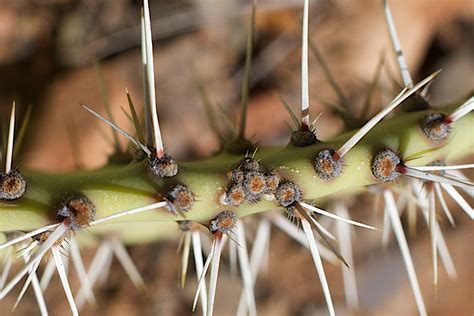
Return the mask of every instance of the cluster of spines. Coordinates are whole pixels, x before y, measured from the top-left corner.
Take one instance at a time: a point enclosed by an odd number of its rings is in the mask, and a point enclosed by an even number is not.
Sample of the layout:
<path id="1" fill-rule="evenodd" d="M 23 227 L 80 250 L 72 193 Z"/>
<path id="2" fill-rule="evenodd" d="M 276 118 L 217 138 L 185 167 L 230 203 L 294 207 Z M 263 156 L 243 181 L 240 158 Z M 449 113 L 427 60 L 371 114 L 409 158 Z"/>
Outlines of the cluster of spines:
<path id="1" fill-rule="evenodd" d="M 13 169 L 12 167 L 14 152 L 14 140 L 15 130 L 16 110 L 16 106 L 15 102 L 13 102 L 10 119 L 8 133 L 6 150 L 4 150 L 5 164 L 5 169 L 0 171 L 0 200 L 13 201 L 18 199 L 22 197 L 26 191 L 26 182 L 18 169 Z M 27 124 L 27 120 L 25 118 L 25 124 Z"/>
<path id="2" fill-rule="evenodd" d="M 274 196 L 279 206 L 284 207 L 289 213 L 301 219 L 305 233 L 309 236 L 308 227 L 313 227 L 322 237 L 326 232 L 321 233 L 316 221 L 310 216 L 313 211 L 326 215 L 324 211 L 304 202 L 301 190 L 296 183 L 283 179 L 274 171 L 265 171 L 254 157 L 245 157 L 238 167 L 229 172 L 229 184 L 225 191 L 224 204 L 238 206 L 244 202 L 259 202 L 265 194 Z M 116 129 L 120 131 L 139 147 L 148 158 L 146 164 L 153 177 L 164 178 L 174 178 L 178 172 L 178 165 L 172 157 L 164 152 L 156 112 L 154 92 L 153 65 L 150 32 L 145 32 L 144 61 L 145 76 L 149 84 L 147 94 L 150 105 L 153 127 L 153 143 L 134 140 L 131 136 L 109 121 L 87 108 L 91 112 Z M 375 125 L 400 104 L 406 104 L 417 98 L 422 98 L 418 91 L 433 79 L 435 75 L 430 76 L 414 86 L 410 78 L 408 82 L 406 72 L 404 78 L 405 89 L 383 110 L 366 124 L 338 149 L 328 148 L 321 150 L 312 158 L 314 170 L 319 177 L 326 180 L 337 178 L 343 171 L 343 158 L 356 143 Z M 41 248 L 27 266 L 32 267 L 47 249 L 45 245 L 57 245 L 67 231 L 76 231 L 100 222 L 95 220 L 95 206 L 83 193 L 66 198 L 61 209 L 57 212 L 58 228 L 54 231 L 47 230 L 32 236 L 38 239 Z M 383 182 L 394 180 L 402 174 L 421 179 L 426 179 L 448 186 L 471 187 L 468 184 L 429 174 L 426 176 L 422 171 L 406 166 L 402 158 L 389 148 L 374 154 L 371 163 L 371 170 L 377 180 Z M 303 33 L 302 84 L 302 98 L 301 127 L 292 134 L 292 143 L 298 147 L 308 146 L 318 142 L 313 125 L 309 123 L 309 102 L 307 82 L 307 28 L 308 2 L 305 1 Z M 447 139 L 453 122 L 472 110 L 473 102 L 472 98 L 450 116 L 435 112 L 420 118 L 419 126 L 428 139 L 435 141 Z M 177 184 L 169 189 L 162 200 L 146 207 L 122 212 L 123 216 L 160 207 L 166 207 L 174 213 L 191 211 L 195 198 L 194 193 L 185 184 Z M 231 233 L 236 224 L 237 216 L 233 211 L 223 210 L 209 223 L 208 228 L 215 237 L 213 269 L 219 258 L 222 245 L 222 236 Z M 26 183 L 19 172 L 8 167 L 0 175 L 0 196 L 4 201 L 20 198 L 25 191 Z M 247 142 L 243 135 L 246 114 L 244 110 L 241 119 L 242 124 L 234 144 L 240 153 L 244 147 L 248 151 L 249 146 L 236 146 Z M 149 29 L 148 5 L 145 0 L 145 16 L 142 21 L 144 29 Z M 311 248 L 319 274 L 323 266 L 317 263 L 315 249 Z M 243 108 L 246 108 L 246 91 L 244 82 L 243 95 Z M 388 204 L 390 204 L 390 193 L 384 192 Z M 117 218 L 119 213 L 101 221 Z M 189 228 L 189 222 L 183 222 L 183 228 Z M 253 35 L 249 36 L 250 49 Z M 322 284 L 326 293 L 327 285 Z M 329 305 L 330 298 L 325 295 Z M 250 71 L 247 67 L 247 77 Z M 417 101 L 417 106 L 422 103 Z"/>
<path id="3" fill-rule="evenodd" d="M 252 157 L 245 157 L 237 167 L 228 172 L 228 177 L 229 183 L 225 190 L 223 198 L 223 202 L 228 205 L 237 206 L 245 202 L 255 203 L 261 200 L 265 194 L 272 194 L 278 186 L 280 179 L 278 175 L 273 171 L 269 171 L 265 172 L 259 162 Z"/>

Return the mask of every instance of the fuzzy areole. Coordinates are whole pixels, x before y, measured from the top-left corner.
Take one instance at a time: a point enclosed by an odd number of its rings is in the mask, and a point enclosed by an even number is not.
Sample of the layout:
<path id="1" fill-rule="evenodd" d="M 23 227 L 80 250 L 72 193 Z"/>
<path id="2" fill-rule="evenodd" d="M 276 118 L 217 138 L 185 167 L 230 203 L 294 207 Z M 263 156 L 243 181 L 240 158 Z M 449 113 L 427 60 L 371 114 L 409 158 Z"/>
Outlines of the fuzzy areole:
<path id="1" fill-rule="evenodd" d="M 12 201 L 21 198 L 24 194 L 26 190 L 26 182 L 22 175 L 16 170 L 13 170 L 8 173 L 0 172 L 0 200 Z"/>

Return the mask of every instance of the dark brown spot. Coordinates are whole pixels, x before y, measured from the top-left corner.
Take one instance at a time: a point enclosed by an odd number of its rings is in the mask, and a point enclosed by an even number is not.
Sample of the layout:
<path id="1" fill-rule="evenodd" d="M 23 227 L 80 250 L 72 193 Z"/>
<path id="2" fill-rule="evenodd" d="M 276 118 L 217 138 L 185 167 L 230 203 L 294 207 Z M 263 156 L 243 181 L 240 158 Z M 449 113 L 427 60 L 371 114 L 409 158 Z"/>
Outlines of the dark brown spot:
<path id="1" fill-rule="evenodd" d="M 266 189 L 266 179 L 263 174 L 259 172 L 253 171 L 254 172 L 249 172 L 245 175 L 244 188 L 246 194 L 246 198 L 248 201 L 255 202 L 260 200 L 262 195 Z"/>
<path id="2" fill-rule="evenodd" d="M 439 113 L 430 113 L 430 114 L 423 116 L 420 121 L 419 124 L 424 134 L 431 140 L 435 141 L 435 142 L 443 140 L 447 138 L 449 134 L 450 130 L 450 125 L 448 119 L 445 114 Z"/>
<path id="3" fill-rule="evenodd" d="M 307 125 L 305 130 L 298 130 L 293 132 L 291 136 L 291 140 L 293 144 L 297 147 L 304 147 L 309 146 L 315 144 L 318 140 L 316 135 L 314 131 L 308 129 Z"/>
<path id="4" fill-rule="evenodd" d="M 173 177 L 177 174 L 178 170 L 178 165 L 176 161 L 170 156 L 166 154 L 158 158 L 157 156 L 152 156 L 148 161 L 148 166 L 151 172 L 155 175 L 162 178 L 164 177 L 168 178 Z"/>
<path id="5" fill-rule="evenodd" d="M 340 175 L 342 169 L 343 159 L 338 157 L 336 153 L 333 149 L 326 149 L 319 151 L 314 160 L 314 168 L 318 176 L 323 179 L 328 180 L 332 179 Z"/>
<path id="6" fill-rule="evenodd" d="M 178 184 L 171 189 L 165 196 L 167 200 L 174 204 L 173 209 L 173 211 L 187 211 L 191 209 L 194 203 L 195 199 L 194 193 L 186 186 L 181 184 Z M 179 210 L 174 209 L 175 205 Z"/>
<path id="7" fill-rule="evenodd" d="M 229 187 L 226 191 L 225 203 L 229 204 L 230 205 L 237 206 L 241 204 L 245 199 L 245 192 L 244 188 L 240 185 L 238 184 L 234 184 Z"/>
<path id="8" fill-rule="evenodd" d="M 231 231 L 231 229 L 235 226 L 236 220 L 236 216 L 234 212 L 228 211 L 223 211 L 217 215 L 216 218 L 211 221 L 210 225 L 210 229 L 212 233 L 221 233 L 226 234 Z"/>
<path id="9" fill-rule="evenodd" d="M 21 197 L 25 193 L 26 189 L 26 182 L 19 172 L 15 170 L 11 170 L 8 174 L 4 172 L 0 172 L 0 199 L 5 200 L 15 200 Z"/>
<path id="10" fill-rule="evenodd" d="M 230 181 L 234 183 L 242 183 L 244 180 L 244 172 L 238 169 L 233 169 L 235 170 L 230 171 L 228 175 L 229 182 Z"/>
<path id="11" fill-rule="evenodd" d="M 95 218 L 96 210 L 95 205 L 86 196 L 81 194 L 82 195 L 77 195 L 67 198 L 63 204 L 63 207 L 58 211 L 57 216 L 59 220 L 63 221 L 70 220 L 70 226 L 72 230 L 76 230 L 87 227 Z"/>
<path id="12" fill-rule="evenodd" d="M 256 194 L 261 193 L 264 191 L 266 183 L 265 179 L 260 175 L 254 175 L 250 177 L 249 184 L 249 188 L 252 193 Z"/>
<path id="13" fill-rule="evenodd" d="M 272 193 L 277 189 L 280 182 L 280 177 L 276 174 L 272 172 L 266 175 L 266 193 Z"/>
<path id="14" fill-rule="evenodd" d="M 399 157 L 395 153 L 389 149 L 384 149 L 376 154 L 372 159 L 371 168 L 373 175 L 378 179 L 385 182 L 387 181 L 391 181 L 397 178 L 400 174 L 398 168 L 401 162 Z"/>
<path id="15" fill-rule="evenodd" d="M 259 171 L 260 167 L 258 160 L 255 159 L 250 157 L 245 157 L 242 161 L 239 167 L 239 169 L 246 171 Z"/>
<path id="16" fill-rule="evenodd" d="M 379 172 L 385 177 L 389 177 L 395 168 L 394 164 L 393 166 L 393 162 L 390 158 L 386 157 L 382 159 L 380 163 Z"/>
<path id="17" fill-rule="evenodd" d="M 283 182 L 285 183 L 281 183 L 275 192 L 275 197 L 281 206 L 286 207 L 290 206 L 294 203 L 300 201 L 302 198 L 302 194 L 300 189 L 295 183 L 289 182 Z"/>

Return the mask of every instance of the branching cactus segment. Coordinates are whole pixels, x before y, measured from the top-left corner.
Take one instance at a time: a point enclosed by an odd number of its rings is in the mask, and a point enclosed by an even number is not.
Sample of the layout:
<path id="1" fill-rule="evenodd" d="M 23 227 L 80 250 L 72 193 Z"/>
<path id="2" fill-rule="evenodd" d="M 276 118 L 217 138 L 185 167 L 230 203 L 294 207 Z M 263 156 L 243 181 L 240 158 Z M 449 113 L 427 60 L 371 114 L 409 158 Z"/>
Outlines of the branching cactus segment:
<path id="1" fill-rule="evenodd" d="M 298 184 L 307 199 L 313 200 L 346 190 L 377 183 L 377 178 L 372 175 L 371 162 L 374 156 L 380 149 L 389 148 L 400 153 L 403 157 L 421 156 L 412 162 L 412 166 L 423 166 L 437 160 L 452 161 L 472 154 L 474 146 L 474 139 L 463 136 L 469 133 L 474 120 L 474 114 L 468 114 L 462 119 L 452 124 L 453 130 L 443 144 L 435 143 L 429 140 L 418 125 L 419 120 L 431 111 L 401 114 L 376 125 L 346 156 L 344 162 L 344 170 L 339 177 L 329 181 L 319 178 L 314 168 L 313 159 L 318 156 L 322 148 L 327 148 L 328 144 L 335 147 L 344 142 L 351 133 L 342 135 L 330 142 L 301 148 L 293 147 L 259 149 L 255 157 L 267 170 L 273 170 L 278 177 L 290 180 Z M 151 179 L 146 170 L 145 163 L 136 163 L 126 167 L 111 166 L 98 171 L 56 175 L 24 172 L 24 176 L 28 185 L 28 189 L 23 198 L 15 202 L 2 202 L 0 227 L 1 231 L 22 230 L 29 230 L 51 223 L 55 215 L 55 201 L 61 200 L 71 192 L 80 192 L 89 198 L 96 206 L 98 219 L 121 211 L 155 203 L 160 196 L 166 195 L 171 182 L 164 179 L 157 181 Z M 221 206 L 219 196 L 227 186 L 226 174 L 234 170 L 232 166 L 239 165 L 240 157 L 223 153 L 208 160 L 191 163 L 180 163 L 181 169 L 175 180 L 184 184 L 194 193 L 196 200 L 194 204 L 186 213 L 185 218 L 163 209 L 121 218 L 113 221 L 173 221 L 184 219 L 205 222 L 217 214 Z M 236 215 L 240 217 L 278 207 L 276 203 L 264 199 L 256 203 L 243 203 L 235 209 Z"/>
<path id="2" fill-rule="evenodd" d="M 26 171 L 22 174 L 12 167 L 15 120 L 15 103 L 12 108 L 6 152 L 5 169 L 0 172 L 0 232 L 6 232 L 4 240 L 0 240 L 0 250 L 17 248 L 30 241 L 22 254 L 25 264 L 16 275 L 8 279 L 11 261 L 0 277 L 0 301 L 28 274 L 15 306 L 19 303 L 31 282 L 42 314 L 47 313 L 42 292 L 49 282 L 53 270 L 47 270 L 39 283 L 36 273 L 42 259 L 51 251 L 50 268 L 56 266 L 73 316 L 87 302 L 96 303 L 92 288 L 97 281 L 99 273 L 115 255 L 137 288 L 143 291 L 145 284 L 123 245 L 163 239 L 178 231 L 183 235 L 180 286 L 184 286 L 191 248 L 193 252 L 198 284 L 193 306 L 193 311 L 200 299 L 203 315 L 213 315 L 221 255 L 226 244 L 238 258 L 243 284 L 243 289 L 238 313 L 257 315 L 253 287 L 264 253 L 268 248 L 271 221 L 309 249 L 321 284 L 329 314 L 334 315 L 335 311 L 323 265 L 322 258 L 334 263 L 339 259 L 344 269 L 353 263 L 350 232 L 341 225 L 348 224 L 373 230 L 378 228 L 350 219 L 346 206 L 339 203 L 327 210 L 318 206 L 321 201 L 375 184 L 382 184 L 380 189 L 373 189 L 385 202 L 384 237 L 391 224 L 400 247 L 419 313 L 424 316 L 426 311 L 410 253 L 401 224 L 393 191 L 387 183 L 400 179 L 408 190 L 399 194 L 421 209 L 430 229 L 434 285 L 438 282 L 438 252 L 450 276 L 457 275 L 436 219 L 436 197 L 450 222 L 455 223 L 441 192 L 445 192 L 473 219 L 474 211 L 458 190 L 472 194 L 474 185 L 462 176 L 460 169 L 472 168 L 473 164 L 453 165 L 453 161 L 474 154 L 474 139 L 470 136 L 474 123 L 473 98 L 433 111 L 424 98 L 425 89 L 439 72 L 432 74 L 414 85 L 404 58 L 387 1 L 384 1 L 386 18 L 405 88 L 374 117 L 365 122 L 359 117 L 354 125 L 361 128 L 338 135 L 328 142 L 316 138 L 316 120 L 309 122 L 308 42 L 309 0 L 303 2 L 302 52 L 301 61 L 301 117 L 297 117 L 280 97 L 295 124 L 288 146 L 256 149 L 254 144 L 244 136 L 251 74 L 251 58 L 255 29 L 255 0 L 253 7 L 247 46 L 239 128 L 226 143 L 222 140 L 220 153 L 203 161 L 179 163 L 164 150 L 156 104 L 151 27 L 148 1 L 144 0 L 141 22 L 146 118 L 143 131 L 128 90 L 127 97 L 138 140 L 108 119 L 84 105 L 84 109 L 128 139 L 138 150 L 131 164 L 112 164 L 95 171 L 82 171 L 66 174 L 48 174 Z M 249 215 L 263 212 L 251 256 L 248 256 L 243 218 Z M 61 250 L 71 254 L 82 286 L 74 299 L 68 282 Z M 95 258 L 86 273 L 77 242 L 100 244 Z M 358 305 L 354 273 L 343 273 L 348 303 L 352 306 Z M 321 222 L 319 215 L 338 221 L 338 237 L 347 244 L 339 246 L 335 237 Z M 312 47 L 344 106 L 348 108 L 348 102 L 324 65 L 318 50 Z M 204 264 L 200 237 L 204 232 L 213 238 L 211 249 Z M 272 210 L 285 210 L 289 218 L 302 226 L 301 231 Z M 79 234 L 86 229 L 91 233 L 88 240 Z M 206 273 L 210 270 L 209 292 L 206 285 Z"/>

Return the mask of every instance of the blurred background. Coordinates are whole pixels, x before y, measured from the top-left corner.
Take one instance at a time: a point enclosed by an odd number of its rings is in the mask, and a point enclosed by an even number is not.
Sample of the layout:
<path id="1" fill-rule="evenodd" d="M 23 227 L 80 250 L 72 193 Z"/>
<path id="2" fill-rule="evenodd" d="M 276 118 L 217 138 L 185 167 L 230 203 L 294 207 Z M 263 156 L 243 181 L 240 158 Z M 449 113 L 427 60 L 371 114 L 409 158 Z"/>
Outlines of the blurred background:
<path id="1" fill-rule="evenodd" d="M 80 104 L 86 104 L 104 114 L 104 96 L 93 61 L 100 63 L 105 89 L 116 122 L 130 130 L 132 126 L 120 107 L 127 108 L 126 87 L 140 109 L 143 103 L 140 43 L 140 0 L 0 0 L 0 106 L 3 128 L 6 124 L 13 99 L 20 106 L 20 116 L 25 114 L 28 106 L 32 107 L 31 121 L 18 164 L 24 169 L 61 172 L 77 169 L 91 169 L 102 166 L 113 149 L 110 130 L 82 110 Z M 212 103 L 235 118 L 238 114 L 250 9 L 250 0 L 150 0 L 155 53 L 155 69 L 159 117 L 168 151 L 179 160 L 192 160 L 207 156 L 218 150 L 218 140 L 210 129 L 198 87 L 204 86 Z M 394 95 L 393 77 L 400 82 L 383 14 L 382 1 L 312 0 L 310 4 L 310 38 L 318 47 L 355 113 L 360 112 L 379 59 L 384 56 L 385 64 L 370 109 L 373 114 Z M 435 106 L 467 95 L 474 89 L 474 3 L 469 0 L 398 0 L 390 2 L 401 43 L 411 72 L 416 81 L 438 69 L 444 70 L 430 88 L 430 100 Z M 303 0 L 260 0 L 258 4 L 254 64 L 246 135 L 264 146 L 285 144 L 288 140 L 288 115 L 273 92 L 281 94 L 296 111 L 300 103 L 300 19 Z M 130 247 L 130 251 L 149 287 L 148 295 L 139 294 L 115 261 L 106 286 L 96 290 L 99 306 L 85 308 L 83 315 L 189 315 L 196 285 L 194 274 L 190 272 L 185 290 L 177 286 L 179 256 L 176 252 L 177 241 L 173 239 L 155 244 Z M 382 249 L 379 233 L 358 232 L 354 241 L 355 261 L 361 308 L 360 312 L 346 311 L 339 266 L 325 265 L 334 301 L 340 314 L 381 315 L 416 315 L 416 308 L 397 245 L 392 241 L 388 248 Z M 316 312 L 327 313 L 310 253 L 275 229 L 271 243 L 268 271 L 259 277 L 256 288 L 258 310 L 260 315 L 312 315 Z M 474 311 L 473 229 L 472 225 L 461 211 L 453 209 L 458 225 L 453 229 L 444 222 L 442 227 L 459 275 L 458 281 L 450 281 L 442 268 L 436 297 L 432 286 L 429 235 L 423 224 L 409 241 L 427 307 L 431 315 L 469 315 Z M 343 122 L 326 104 L 338 104 L 338 99 L 325 78 L 315 56 L 310 53 L 311 115 L 323 114 L 317 125 L 318 138 L 325 140 L 343 129 Z M 241 289 L 239 277 L 230 275 L 227 263 L 224 259 L 218 289 L 216 315 L 233 315 Z M 70 312 L 57 278 L 45 296 L 52 315 L 62 315 Z M 352 213 L 358 220 L 373 218 L 371 196 L 362 196 L 352 200 L 359 206 Z M 20 315 L 37 315 L 34 296 L 30 293 L 14 313 Z M 0 304 L 0 315 L 9 315 L 15 299 L 14 294 Z M 85 250 L 86 264 L 90 261 L 94 250 Z M 78 284 L 72 274 L 73 287 Z"/>

